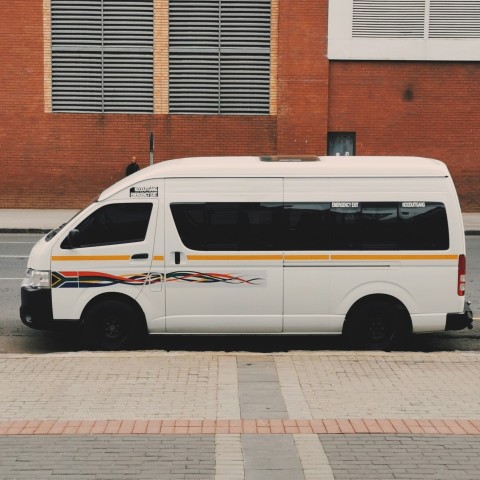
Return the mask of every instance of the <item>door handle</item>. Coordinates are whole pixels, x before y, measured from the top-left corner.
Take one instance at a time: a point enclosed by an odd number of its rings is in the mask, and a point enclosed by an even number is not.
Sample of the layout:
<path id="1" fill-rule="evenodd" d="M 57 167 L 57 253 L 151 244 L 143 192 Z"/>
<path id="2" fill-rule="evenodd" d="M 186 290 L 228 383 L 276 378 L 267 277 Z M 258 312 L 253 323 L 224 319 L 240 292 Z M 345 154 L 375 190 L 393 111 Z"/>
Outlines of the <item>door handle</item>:
<path id="1" fill-rule="evenodd" d="M 148 259 L 149 255 L 146 253 L 139 253 L 131 256 L 132 261 L 133 260 L 138 259 Z"/>
<path id="2" fill-rule="evenodd" d="M 181 256 L 180 252 L 174 252 L 174 261 L 176 265 L 179 265 L 181 260 Z"/>

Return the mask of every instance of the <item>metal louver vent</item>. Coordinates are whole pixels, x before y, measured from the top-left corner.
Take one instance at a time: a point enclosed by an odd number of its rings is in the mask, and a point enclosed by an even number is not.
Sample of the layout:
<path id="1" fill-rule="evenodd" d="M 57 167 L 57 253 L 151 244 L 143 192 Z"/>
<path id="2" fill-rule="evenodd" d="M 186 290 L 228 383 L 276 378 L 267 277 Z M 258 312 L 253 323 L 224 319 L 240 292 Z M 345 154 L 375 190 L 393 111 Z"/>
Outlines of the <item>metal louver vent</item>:
<path id="1" fill-rule="evenodd" d="M 352 31 L 353 37 L 386 38 L 424 38 L 425 0 L 353 0 L 353 20 Z"/>
<path id="2" fill-rule="evenodd" d="M 169 113 L 227 114 L 269 114 L 270 56 L 270 0 L 169 0 Z"/>
<path id="3" fill-rule="evenodd" d="M 429 38 L 480 38 L 480 0 L 458 0 L 454 1 L 440 0 L 430 0 L 430 13 Z"/>
<path id="4" fill-rule="evenodd" d="M 153 111 L 153 0 L 51 0 L 52 50 L 52 111 L 57 112 L 104 112 L 149 113 Z"/>

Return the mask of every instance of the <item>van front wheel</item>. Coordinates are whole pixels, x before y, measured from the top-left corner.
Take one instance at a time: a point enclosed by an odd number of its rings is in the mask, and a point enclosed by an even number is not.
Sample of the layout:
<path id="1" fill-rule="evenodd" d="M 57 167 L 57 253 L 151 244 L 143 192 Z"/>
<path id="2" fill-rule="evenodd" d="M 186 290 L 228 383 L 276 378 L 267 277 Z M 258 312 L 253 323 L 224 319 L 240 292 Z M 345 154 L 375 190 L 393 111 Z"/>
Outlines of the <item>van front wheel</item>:
<path id="1" fill-rule="evenodd" d="M 125 302 L 114 299 L 108 299 L 92 306 L 86 313 L 83 323 L 83 334 L 86 341 L 91 347 L 106 350 L 117 350 L 132 347 L 140 337 L 140 323 L 138 314 L 132 306 Z"/>
<path id="2" fill-rule="evenodd" d="M 360 305 L 347 315 L 346 324 L 344 332 L 348 341 L 353 348 L 375 350 L 389 350 L 400 347 L 405 343 L 409 331 L 405 313 L 386 301 L 377 301 Z"/>

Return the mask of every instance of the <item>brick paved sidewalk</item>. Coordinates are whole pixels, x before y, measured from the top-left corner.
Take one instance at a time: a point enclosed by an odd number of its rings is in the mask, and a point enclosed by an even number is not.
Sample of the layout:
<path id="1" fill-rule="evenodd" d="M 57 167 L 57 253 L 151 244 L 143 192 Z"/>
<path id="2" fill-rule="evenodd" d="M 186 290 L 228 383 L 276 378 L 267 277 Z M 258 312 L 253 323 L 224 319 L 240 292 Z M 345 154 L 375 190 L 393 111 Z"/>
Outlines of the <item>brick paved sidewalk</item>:
<path id="1" fill-rule="evenodd" d="M 460 352 L 441 353 L 391 352 L 303 352 L 283 354 L 156 352 L 82 352 L 69 354 L 29 355 L 0 355 L 0 479 L 82 478 L 87 479 L 133 478 L 190 479 L 270 479 L 449 478 L 480 478 L 480 354 Z"/>

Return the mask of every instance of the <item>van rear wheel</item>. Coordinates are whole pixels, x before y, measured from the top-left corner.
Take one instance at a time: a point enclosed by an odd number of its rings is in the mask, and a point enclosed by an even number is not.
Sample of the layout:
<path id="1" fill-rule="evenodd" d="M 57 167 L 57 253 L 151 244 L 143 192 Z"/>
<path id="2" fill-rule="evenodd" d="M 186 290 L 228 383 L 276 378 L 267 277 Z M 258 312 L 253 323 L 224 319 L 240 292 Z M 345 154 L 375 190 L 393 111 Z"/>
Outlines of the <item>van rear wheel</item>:
<path id="1" fill-rule="evenodd" d="M 387 301 L 376 301 L 373 302 L 361 304 L 348 314 L 346 321 L 345 334 L 349 343 L 353 348 L 373 350 L 389 350 L 403 346 L 406 341 L 409 332 L 407 319 L 405 313 Z"/>
<path id="2" fill-rule="evenodd" d="M 134 346 L 138 341 L 141 335 L 141 323 L 137 312 L 130 304 L 114 299 L 109 299 L 93 305 L 87 312 L 83 322 L 83 334 L 86 341 L 91 347 L 103 350 L 116 350 L 128 348 Z"/>

